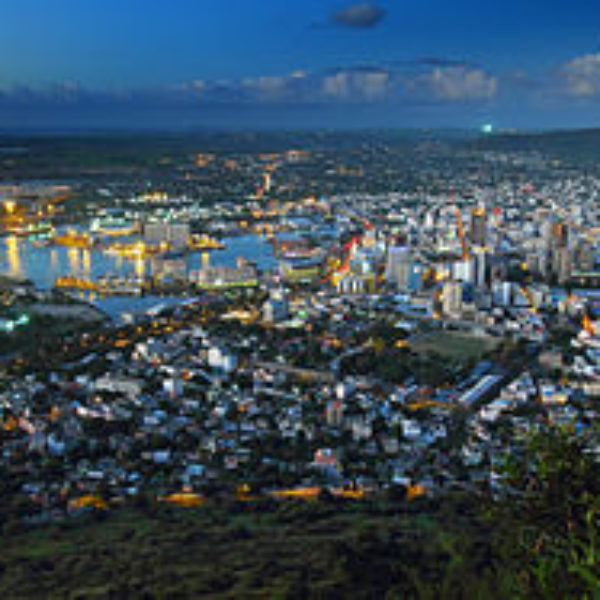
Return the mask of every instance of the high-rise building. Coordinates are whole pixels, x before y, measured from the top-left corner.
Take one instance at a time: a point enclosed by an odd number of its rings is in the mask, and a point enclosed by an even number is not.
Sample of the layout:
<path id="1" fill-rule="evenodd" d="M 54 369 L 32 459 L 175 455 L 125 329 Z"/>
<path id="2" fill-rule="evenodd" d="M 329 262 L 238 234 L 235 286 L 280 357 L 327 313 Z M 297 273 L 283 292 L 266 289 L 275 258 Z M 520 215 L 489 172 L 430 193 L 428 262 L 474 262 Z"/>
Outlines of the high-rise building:
<path id="1" fill-rule="evenodd" d="M 476 266 L 474 258 L 468 258 L 461 261 L 454 263 L 453 268 L 453 273 L 454 277 L 457 281 L 461 281 L 467 283 L 474 283 L 476 274 Z"/>
<path id="2" fill-rule="evenodd" d="M 152 272 L 155 277 L 162 279 L 170 279 L 174 281 L 182 281 L 187 280 L 187 265 L 185 260 L 181 258 L 175 258 L 162 256 L 158 255 L 152 259 Z"/>
<path id="3" fill-rule="evenodd" d="M 492 287 L 492 297 L 494 306 L 508 307 L 512 305 L 513 297 L 513 283 L 506 281 L 494 281 Z"/>
<path id="4" fill-rule="evenodd" d="M 553 234 L 553 247 L 565 248 L 568 244 L 568 228 L 566 224 L 562 222 L 558 222 L 553 224 L 552 232 Z"/>
<path id="5" fill-rule="evenodd" d="M 160 222 L 162 223 L 145 223 L 143 230 L 144 241 L 149 244 L 157 245 L 168 240 L 168 232 L 169 224 Z"/>
<path id="6" fill-rule="evenodd" d="M 484 207 L 478 207 L 471 210 L 470 233 L 470 237 L 472 245 L 477 246 L 486 246 L 486 241 L 487 230 L 486 225 L 486 212 Z"/>
<path id="7" fill-rule="evenodd" d="M 553 225 L 552 221 L 548 220 L 542 224 L 541 229 L 541 234 L 544 244 L 544 250 L 549 253 L 553 245 Z"/>
<path id="8" fill-rule="evenodd" d="M 272 182 L 272 178 L 270 173 L 266 172 L 263 176 L 264 182 L 263 188 L 265 193 L 269 193 L 271 190 Z"/>
<path id="9" fill-rule="evenodd" d="M 435 214 L 433 211 L 427 211 L 424 218 L 423 227 L 426 229 L 431 229 L 435 228 L 436 223 Z"/>
<path id="10" fill-rule="evenodd" d="M 555 278 L 563 282 L 570 278 L 572 258 L 573 258 L 569 245 L 569 231 L 566 223 L 549 218 L 542 226 L 543 248 L 539 263 L 540 267 L 540 273 L 548 280 Z"/>
<path id="11" fill-rule="evenodd" d="M 565 284 L 571 277 L 572 267 L 572 258 L 570 249 L 567 247 L 560 247 L 556 253 L 556 272 L 558 283 L 561 285 Z"/>
<path id="12" fill-rule="evenodd" d="M 187 247 L 190 234 L 190 229 L 189 224 L 185 223 L 145 223 L 143 231 L 144 241 L 149 244 L 156 245 L 163 243 L 168 243 L 173 249 L 181 249 Z"/>
<path id="13" fill-rule="evenodd" d="M 486 252 L 482 249 L 475 249 L 472 255 L 475 262 L 475 282 L 474 282 L 477 287 L 482 287 L 487 285 L 488 281 L 487 272 L 488 274 L 487 256 Z"/>
<path id="14" fill-rule="evenodd" d="M 325 414 L 326 418 L 326 421 L 329 426 L 339 426 L 343 423 L 344 410 L 344 406 L 342 400 L 333 400 L 327 403 Z"/>
<path id="15" fill-rule="evenodd" d="M 410 249 L 406 247 L 393 246 L 389 248 L 386 269 L 386 279 L 395 284 L 401 289 L 406 290 L 410 289 L 411 285 L 411 280 L 413 269 L 413 260 Z"/>
<path id="16" fill-rule="evenodd" d="M 442 294 L 442 310 L 445 315 L 453 317 L 458 317 L 462 314 L 463 292 L 462 282 L 457 281 L 449 281 L 444 284 Z"/>
<path id="17" fill-rule="evenodd" d="M 282 289 L 278 289 L 272 291 L 268 300 L 264 304 L 262 308 L 263 320 L 270 323 L 277 323 L 285 320 L 289 318 L 289 303 L 287 295 Z"/>
<path id="18" fill-rule="evenodd" d="M 583 243 L 579 244 L 575 250 L 573 260 L 573 266 L 578 270 L 584 272 L 590 272 L 595 270 L 595 248 L 589 243 Z"/>
<path id="19" fill-rule="evenodd" d="M 410 269 L 412 265 L 412 256 L 409 248 L 406 247 L 393 246 L 389 248 L 388 253 L 386 271 L 386 278 L 400 287 L 408 287 L 408 281 L 410 274 Z"/>
<path id="20" fill-rule="evenodd" d="M 471 254 L 469 258 L 459 261 L 454 264 L 453 273 L 455 279 L 467 283 L 472 284 L 477 287 L 482 287 L 486 285 L 487 281 L 487 266 L 486 253 L 481 248 L 477 248 Z"/>

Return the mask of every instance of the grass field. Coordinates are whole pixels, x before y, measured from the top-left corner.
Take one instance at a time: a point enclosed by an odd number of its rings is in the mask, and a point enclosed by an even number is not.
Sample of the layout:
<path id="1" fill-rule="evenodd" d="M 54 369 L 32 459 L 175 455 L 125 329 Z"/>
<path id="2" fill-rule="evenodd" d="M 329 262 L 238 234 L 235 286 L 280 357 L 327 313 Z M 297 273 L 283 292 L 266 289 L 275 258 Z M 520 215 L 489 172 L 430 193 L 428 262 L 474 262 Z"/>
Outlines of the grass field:
<path id="1" fill-rule="evenodd" d="M 411 349 L 418 353 L 434 352 L 446 358 L 453 360 L 464 360 L 479 359 L 485 354 L 495 349 L 499 344 L 501 340 L 487 336 L 483 337 L 470 335 L 465 333 L 452 331 L 437 331 L 418 336 L 411 343 Z"/>

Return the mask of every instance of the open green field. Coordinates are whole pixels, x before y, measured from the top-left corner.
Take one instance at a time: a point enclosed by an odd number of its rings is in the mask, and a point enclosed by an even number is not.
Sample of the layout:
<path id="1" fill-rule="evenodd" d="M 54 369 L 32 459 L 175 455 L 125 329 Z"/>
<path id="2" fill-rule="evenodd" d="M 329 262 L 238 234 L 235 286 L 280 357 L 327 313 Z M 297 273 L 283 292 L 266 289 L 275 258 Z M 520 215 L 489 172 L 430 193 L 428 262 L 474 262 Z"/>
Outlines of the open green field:
<path id="1" fill-rule="evenodd" d="M 452 360 L 476 360 L 481 358 L 485 354 L 496 349 L 501 342 L 501 338 L 475 336 L 460 332 L 452 331 L 437 331 L 417 336 L 414 341 L 411 341 L 411 348 L 414 352 L 421 353 L 426 353 L 433 352 Z"/>

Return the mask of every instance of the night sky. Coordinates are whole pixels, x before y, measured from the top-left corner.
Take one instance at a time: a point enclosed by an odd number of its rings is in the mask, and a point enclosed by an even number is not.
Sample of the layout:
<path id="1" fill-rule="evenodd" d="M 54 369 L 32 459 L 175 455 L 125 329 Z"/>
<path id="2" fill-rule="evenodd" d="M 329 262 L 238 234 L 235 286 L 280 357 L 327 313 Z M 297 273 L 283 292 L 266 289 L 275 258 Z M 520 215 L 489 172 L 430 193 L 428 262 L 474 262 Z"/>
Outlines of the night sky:
<path id="1" fill-rule="evenodd" d="M 600 3 L 589 0 L 507 0 L 493 3 L 480 0 L 390 0 L 362 3 L 327 0 L 61 0 L 2 0 L 0 7 L 0 127 L 4 129 L 70 127 L 89 128 L 300 127 L 476 127 L 488 121 L 500 128 L 600 127 Z"/>

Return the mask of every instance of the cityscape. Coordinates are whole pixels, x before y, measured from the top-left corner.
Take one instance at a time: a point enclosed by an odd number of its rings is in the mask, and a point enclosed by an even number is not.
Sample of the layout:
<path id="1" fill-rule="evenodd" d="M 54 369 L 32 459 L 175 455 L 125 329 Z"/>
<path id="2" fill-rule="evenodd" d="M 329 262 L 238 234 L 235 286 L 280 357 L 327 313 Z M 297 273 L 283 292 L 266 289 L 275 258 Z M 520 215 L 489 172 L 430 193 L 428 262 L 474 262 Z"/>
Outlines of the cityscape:
<path id="1" fill-rule="evenodd" d="M 69 7 L 63 18 L 48 9 L 48 22 L 77 36 L 82 56 L 51 27 L 39 37 L 52 52 L 45 58 L 33 47 L 9 67 L 0 86 L 0 590 L 5 598 L 595 598 L 600 591 L 600 130 L 596 129 L 600 54 L 582 54 L 568 35 L 543 62 L 540 48 L 567 17 L 587 37 L 589 8 L 551 10 L 526 43 L 515 33 L 513 52 L 522 52 L 523 68 L 508 68 L 495 44 L 505 48 L 520 11 L 509 2 L 506 18 L 487 8 L 473 19 L 498 18 L 486 41 L 475 31 L 464 36 L 476 61 L 443 58 L 449 38 L 435 30 L 452 17 L 457 36 L 473 3 L 459 2 L 454 16 L 442 9 L 419 35 L 403 30 L 392 3 L 351 2 L 323 14 L 315 1 L 277 16 L 274 3 L 232 11 L 190 9 L 172 15 L 156 0 L 142 19 L 157 40 L 169 15 L 173 48 L 162 55 L 137 34 L 109 49 L 91 30 L 106 31 L 108 14 Z M 38 19 L 15 4 L 6 14 L 15 30 Z M 282 55 L 241 26 L 244 19 L 262 35 L 269 27 Z M 393 59 L 401 30 L 414 59 Z M 191 44 L 186 16 L 201 20 L 198 47 Z M 124 47 L 145 69 L 126 67 L 114 58 Z M 329 64 L 326 53 L 352 58 L 352 68 Z M 290 75 L 248 75 L 248 63 L 269 72 L 287 69 Z M 83 83 L 50 84 L 66 72 Z M 427 16 L 411 9 L 406 15 L 418 23 Z M 313 67 L 291 69 L 291 59 Z M 190 79 L 198 64 L 204 78 Z M 423 39 L 437 55 L 422 51 Z"/>
<path id="2" fill-rule="evenodd" d="M 94 175 L 68 185 L 12 184 L 1 188 L 7 275 L 3 279 L 2 469 L 13 478 L 30 524 L 61 522 L 89 509 L 107 510 L 142 496 L 183 507 L 198 506 L 222 496 L 241 502 L 318 498 L 324 493 L 359 503 L 396 489 L 410 499 L 433 498 L 457 491 L 499 498 L 512 490 L 504 467 L 532 435 L 558 426 L 573 432 L 593 456 L 599 452 L 595 400 L 600 392 L 598 257 L 597 249 L 599 177 L 592 168 L 537 151 L 493 149 L 500 143 L 486 133 L 465 141 L 349 136 L 346 150 L 314 144 L 272 152 L 221 152 L 163 156 L 158 161 L 169 165 L 158 183 L 102 174 L 102 188 Z M 390 176 L 408 162 L 413 176 L 395 191 L 383 192 Z M 240 200 L 214 202 L 213 197 L 229 196 L 233 185 Z"/>

